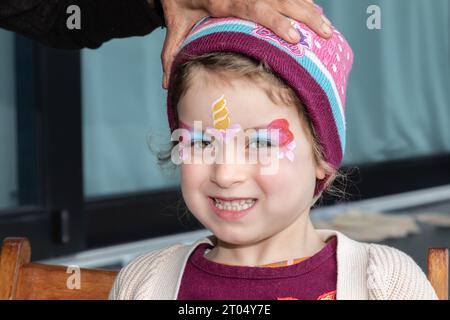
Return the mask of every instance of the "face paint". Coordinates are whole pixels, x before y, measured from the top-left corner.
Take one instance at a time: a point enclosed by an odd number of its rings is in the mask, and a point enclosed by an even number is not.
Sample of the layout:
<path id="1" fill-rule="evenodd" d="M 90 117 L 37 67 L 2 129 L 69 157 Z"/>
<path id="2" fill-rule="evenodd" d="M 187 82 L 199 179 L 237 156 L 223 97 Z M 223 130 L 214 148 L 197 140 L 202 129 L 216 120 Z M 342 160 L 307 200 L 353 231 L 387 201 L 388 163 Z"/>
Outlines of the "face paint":
<path id="1" fill-rule="evenodd" d="M 237 124 L 229 125 L 231 122 L 225 100 L 223 96 L 213 103 L 213 112 L 214 128 L 207 127 L 204 133 L 194 128 L 180 120 L 180 127 L 189 131 L 190 136 L 185 137 L 186 134 L 182 135 L 185 148 L 192 145 L 192 142 L 212 142 L 212 137 L 227 142 L 237 134 L 241 130 L 241 126 Z M 294 161 L 294 150 L 296 146 L 293 133 L 289 130 L 289 122 L 285 119 L 276 119 L 269 124 L 266 128 L 258 130 L 249 138 L 250 144 L 256 141 L 265 143 L 265 147 L 278 147 L 277 156 L 280 159 L 286 158 L 292 162 Z M 182 149 L 180 158 L 186 158 Z M 277 130 L 276 137 L 271 130 Z"/>
<path id="2" fill-rule="evenodd" d="M 293 133 L 289 129 L 289 122 L 285 119 L 276 119 L 270 123 L 267 127 L 270 130 L 278 130 L 278 145 L 279 147 L 278 158 L 283 160 L 284 156 L 292 162 L 294 161 L 294 155 L 293 151 L 296 146 Z"/>
<path id="3" fill-rule="evenodd" d="M 283 147 L 287 145 L 293 141 L 294 139 L 293 133 L 289 130 L 289 122 L 285 119 L 277 119 L 273 121 L 266 127 L 270 130 L 277 129 L 278 129 L 279 135 L 279 139 L 278 143 L 280 147 Z"/>
<path id="4" fill-rule="evenodd" d="M 182 139 L 178 140 L 181 142 L 182 145 L 188 144 L 191 139 L 193 132 L 193 128 L 189 125 L 180 120 L 179 123 L 179 125 L 180 129 L 184 129 L 181 134 L 180 137 Z M 187 131 L 189 132 L 186 132 Z"/>
<path id="5" fill-rule="evenodd" d="M 182 141 L 186 144 L 190 144 L 193 142 L 203 141 L 207 141 L 210 142 L 211 140 L 211 136 L 207 135 L 206 132 L 204 133 L 197 128 L 194 128 L 180 120 L 179 122 L 180 124 L 180 128 L 187 130 L 189 133 L 188 135 L 187 132 L 182 134 L 181 136 L 183 137 Z"/>
<path id="6" fill-rule="evenodd" d="M 193 128 L 189 125 L 180 120 L 179 123 L 180 128 L 185 129 L 191 131 Z"/>
<path id="7" fill-rule="evenodd" d="M 223 94 L 220 98 L 213 102 L 212 107 L 213 128 L 207 127 L 205 131 L 216 137 L 218 136 L 222 138 L 226 143 L 231 139 L 241 130 L 241 126 L 237 124 L 231 124 L 231 120 L 225 97 Z"/>
<path id="8" fill-rule="evenodd" d="M 193 128 L 188 124 L 180 120 L 179 125 L 180 129 L 184 129 L 180 136 L 180 144 L 178 145 L 179 149 L 179 159 L 183 162 L 190 159 L 189 155 L 194 156 L 196 155 L 191 152 L 192 148 L 195 143 L 200 142 L 203 144 L 204 141 L 211 141 L 211 139 L 206 138 L 201 130 L 201 126 L 199 129 L 197 122 Z"/>
<path id="9" fill-rule="evenodd" d="M 249 148 L 251 144 L 255 142 L 264 143 L 266 147 L 275 147 L 277 144 L 271 136 L 267 129 L 260 129 L 258 130 L 250 133 L 249 140 Z"/>
<path id="10" fill-rule="evenodd" d="M 215 129 L 222 130 L 226 129 L 230 126 L 231 122 L 231 120 L 229 116 L 229 112 L 226 103 L 226 101 L 223 94 L 222 97 L 215 101 L 212 106 L 212 111 L 213 125 Z"/>
<path id="11" fill-rule="evenodd" d="M 279 159 L 283 159 L 285 157 L 288 159 L 292 162 L 294 161 L 294 155 L 293 150 L 295 149 L 296 145 L 295 141 L 292 141 L 292 142 L 286 145 L 286 147 L 279 151 L 278 156 Z"/>

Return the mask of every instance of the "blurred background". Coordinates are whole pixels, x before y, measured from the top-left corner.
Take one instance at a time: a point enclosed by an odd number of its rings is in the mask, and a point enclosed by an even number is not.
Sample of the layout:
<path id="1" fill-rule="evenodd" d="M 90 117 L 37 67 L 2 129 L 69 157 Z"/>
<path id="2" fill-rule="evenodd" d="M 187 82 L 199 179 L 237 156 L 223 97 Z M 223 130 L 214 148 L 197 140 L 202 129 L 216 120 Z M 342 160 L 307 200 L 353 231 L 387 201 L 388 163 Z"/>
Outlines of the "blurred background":
<path id="1" fill-rule="evenodd" d="M 95 50 L 60 50 L 48 48 L 11 32 L 0 30 L 0 237 L 28 237 L 32 245 L 32 261 L 118 269 L 139 253 L 182 241 L 187 243 L 209 233 L 187 214 L 181 196 L 178 173 L 161 171 L 149 146 L 170 137 L 166 117 L 166 91 L 161 88 L 162 71 L 160 56 L 166 29 L 158 28 L 148 36 L 111 40 Z M 406 252 L 425 270 L 427 248 L 433 246 L 450 246 L 450 1 L 446 0 L 359 0 L 317 1 L 336 27 L 342 32 L 354 50 L 355 58 L 348 89 L 347 106 L 347 144 L 343 166 L 349 173 L 345 198 L 328 196 L 311 211 L 317 225 L 341 230 L 359 240 L 388 244 Z M 380 9 L 381 29 L 370 29 L 367 23 L 373 13 L 367 11 L 371 5 Z"/>

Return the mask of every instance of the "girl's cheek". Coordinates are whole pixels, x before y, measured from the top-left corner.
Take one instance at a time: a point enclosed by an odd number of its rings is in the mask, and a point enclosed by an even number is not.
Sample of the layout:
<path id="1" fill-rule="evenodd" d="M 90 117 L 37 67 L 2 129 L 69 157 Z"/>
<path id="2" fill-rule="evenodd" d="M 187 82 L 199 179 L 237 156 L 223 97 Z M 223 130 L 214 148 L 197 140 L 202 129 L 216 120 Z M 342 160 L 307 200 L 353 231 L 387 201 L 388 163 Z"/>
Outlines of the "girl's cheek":
<path id="1" fill-rule="evenodd" d="M 313 171 L 309 159 L 305 158 L 305 155 L 300 152 L 296 152 L 293 161 L 285 158 L 283 159 L 278 159 L 278 167 L 274 174 L 269 175 L 257 174 L 255 178 L 258 180 L 258 184 L 267 196 L 279 194 L 285 196 L 287 192 L 290 193 L 291 188 L 298 188 L 302 189 L 308 181 L 310 175 L 309 171 Z"/>
<path id="2" fill-rule="evenodd" d="M 203 165 L 185 164 L 180 165 L 181 186 L 186 189 L 190 191 L 196 191 L 200 190 L 200 187 L 205 178 L 208 174 L 208 170 L 205 169 Z"/>
<path id="3" fill-rule="evenodd" d="M 183 188 L 192 188 L 195 184 L 195 176 L 196 178 L 195 171 L 195 167 L 194 169 L 192 165 L 189 165 L 181 164 L 180 168 L 181 182 Z"/>
<path id="4" fill-rule="evenodd" d="M 261 189 L 266 196 L 277 194 L 280 190 L 285 188 L 287 182 L 285 177 L 284 176 L 281 172 L 277 172 L 276 174 L 272 175 L 259 175 L 258 178 L 258 184 Z"/>
<path id="5" fill-rule="evenodd" d="M 198 193 L 200 189 L 201 184 L 201 180 L 199 178 L 198 171 L 195 165 L 189 165 L 181 164 L 180 168 L 181 188 L 182 193 L 184 201 L 191 212 L 198 212 Z"/>

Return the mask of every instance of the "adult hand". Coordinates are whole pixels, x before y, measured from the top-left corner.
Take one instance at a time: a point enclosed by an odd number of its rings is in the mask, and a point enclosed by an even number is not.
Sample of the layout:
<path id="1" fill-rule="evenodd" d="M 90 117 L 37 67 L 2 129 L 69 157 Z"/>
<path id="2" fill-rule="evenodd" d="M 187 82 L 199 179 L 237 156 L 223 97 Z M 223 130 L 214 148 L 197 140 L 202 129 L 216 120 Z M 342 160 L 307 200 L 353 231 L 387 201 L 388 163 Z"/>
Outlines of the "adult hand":
<path id="1" fill-rule="evenodd" d="M 163 84 L 163 88 L 167 89 L 171 65 L 177 50 L 193 26 L 201 19 L 206 16 L 210 16 L 219 18 L 232 16 L 256 22 L 270 29 L 280 37 L 291 43 L 297 43 L 300 37 L 297 31 L 291 26 L 289 18 L 303 22 L 319 35 L 328 39 L 331 35 L 331 24 L 329 20 L 321 14 L 318 8 L 314 5 L 313 0 L 160 0 L 164 11 L 167 32 L 161 56 L 164 74 Z"/>

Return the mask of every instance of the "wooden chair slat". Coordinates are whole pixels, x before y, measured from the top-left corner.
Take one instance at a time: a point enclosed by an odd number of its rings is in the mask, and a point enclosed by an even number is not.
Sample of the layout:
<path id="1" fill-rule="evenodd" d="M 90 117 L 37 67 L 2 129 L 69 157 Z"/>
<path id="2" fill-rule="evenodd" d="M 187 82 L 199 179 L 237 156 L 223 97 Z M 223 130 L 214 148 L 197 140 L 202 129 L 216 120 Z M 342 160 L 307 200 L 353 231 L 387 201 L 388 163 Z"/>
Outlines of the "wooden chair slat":
<path id="1" fill-rule="evenodd" d="M 448 300 L 448 294 L 449 290 L 448 283 L 449 261 L 449 254 L 447 248 L 429 248 L 428 253 L 428 278 L 436 292 L 437 295 L 440 300 Z"/>
<path id="2" fill-rule="evenodd" d="M 16 292 L 18 277 L 21 267 L 29 263 L 31 256 L 31 250 L 29 242 L 26 238 L 6 238 L 2 246 L 0 254 L 0 299 L 7 300 L 14 299 Z"/>
<path id="3" fill-rule="evenodd" d="M 118 272 L 96 269 L 86 269 L 82 268 L 78 270 L 61 266 L 53 266 L 33 263 L 23 267 L 19 276 L 18 281 L 15 299 L 32 300 L 96 300 L 106 300 L 115 278 Z M 79 281 L 74 278 L 79 276 Z"/>

